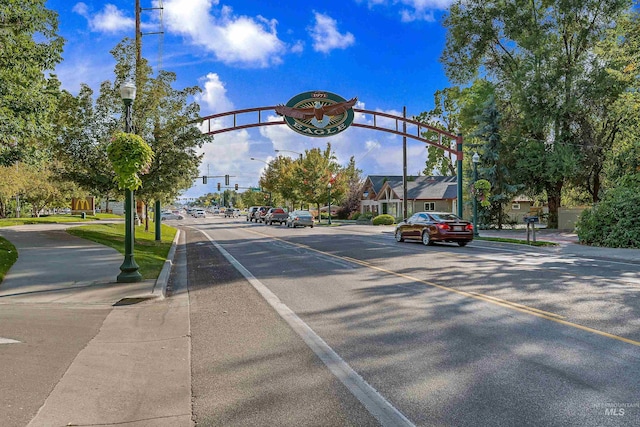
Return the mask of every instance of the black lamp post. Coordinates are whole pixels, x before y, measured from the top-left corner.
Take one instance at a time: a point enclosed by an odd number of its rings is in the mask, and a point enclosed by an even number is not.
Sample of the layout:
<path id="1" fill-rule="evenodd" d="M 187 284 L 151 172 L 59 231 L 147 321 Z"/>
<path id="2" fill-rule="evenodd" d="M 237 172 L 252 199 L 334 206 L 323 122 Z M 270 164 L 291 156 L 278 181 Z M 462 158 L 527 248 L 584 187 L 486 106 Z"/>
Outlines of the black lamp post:
<path id="1" fill-rule="evenodd" d="M 134 256 L 135 222 L 134 224 L 134 196 L 133 191 L 129 189 L 125 189 L 125 258 L 123 263 L 120 267 L 121 272 L 117 277 L 117 282 L 125 283 L 142 281 L 142 276 L 139 271 L 139 267 L 135 261 Z M 120 87 L 120 93 L 125 106 L 125 133 L 131 133 L 132 127 L 131 121 L 132 115 L 132 106 L 136 93 L 136 86 L 132 81 L 126 81 Z"/>
<path id="2" fill-rule="evenodd" d="M 328 215 L 329 213 L 328 220 L 328 224 L 330 225 L 332 224 L 331 219 L 331 189 L 332 185 L 330 181 L 327 186 L 328 190 Z"/>
<path id="3" fill-rule="evenodd" d="M 479 236 L 477 228 L 477 197 L 474 193 L 473 202 L 473 231 L 475 237 Z M 478 180 L 477 167 L 480 157 L 477 152 L 472 156 L 472 160 L 474 168 L 474 185 Z"/>

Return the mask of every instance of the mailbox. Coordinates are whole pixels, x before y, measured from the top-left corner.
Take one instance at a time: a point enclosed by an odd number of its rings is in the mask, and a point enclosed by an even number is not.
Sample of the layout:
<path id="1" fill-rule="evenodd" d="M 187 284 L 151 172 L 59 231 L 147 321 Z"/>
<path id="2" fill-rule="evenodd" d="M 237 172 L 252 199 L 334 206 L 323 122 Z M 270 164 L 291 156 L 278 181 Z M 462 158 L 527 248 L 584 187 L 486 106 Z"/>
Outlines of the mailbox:
<path id="1" fill-rule="evenodd" d="M 537 216 L 525 216 L 523 219 L 525 223 L 530 224 L 539 223 L 539 217 Z"/>

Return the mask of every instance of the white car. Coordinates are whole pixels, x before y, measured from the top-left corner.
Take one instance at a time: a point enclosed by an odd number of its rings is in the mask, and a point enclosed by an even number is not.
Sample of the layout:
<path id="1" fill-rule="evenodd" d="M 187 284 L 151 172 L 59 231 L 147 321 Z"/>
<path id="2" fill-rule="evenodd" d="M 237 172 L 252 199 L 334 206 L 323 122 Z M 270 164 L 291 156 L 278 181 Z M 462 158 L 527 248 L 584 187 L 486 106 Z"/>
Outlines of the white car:
<path id="1" fill-rule="evenodd" d="M 204 210 L 202 209 L 197 209 L 193 212 L 193 216 L 196 218 L 206 218 L 206 214 Z"/>
<path id="2" fill-rule="evenodd" d="M 168 220 L 181 220 L 185 218 L 182 215 L 171 212 L 162 212 L 161 215 L 161 221 Z"/>

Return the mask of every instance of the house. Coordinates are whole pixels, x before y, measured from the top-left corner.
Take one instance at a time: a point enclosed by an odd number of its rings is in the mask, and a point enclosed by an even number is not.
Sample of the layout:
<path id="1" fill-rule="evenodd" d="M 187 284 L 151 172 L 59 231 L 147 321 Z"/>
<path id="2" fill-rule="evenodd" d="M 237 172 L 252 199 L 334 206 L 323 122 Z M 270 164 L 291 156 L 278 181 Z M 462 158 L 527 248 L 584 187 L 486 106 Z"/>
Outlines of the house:
<path id="1" fill-rule="evenodd" d="M 433 211 L 456 212 L 457 206 L 457 176 L 409 176 L 407 180 L 407 211 L 408 215 L 421 211 Z M 402 176 L 368 176 L 362 188 L 361 201 L 361 213 L 371 212 L 375 215 L 384 214 L 389 214 L 395 217 L 403 217 L 403 181 Z"/>

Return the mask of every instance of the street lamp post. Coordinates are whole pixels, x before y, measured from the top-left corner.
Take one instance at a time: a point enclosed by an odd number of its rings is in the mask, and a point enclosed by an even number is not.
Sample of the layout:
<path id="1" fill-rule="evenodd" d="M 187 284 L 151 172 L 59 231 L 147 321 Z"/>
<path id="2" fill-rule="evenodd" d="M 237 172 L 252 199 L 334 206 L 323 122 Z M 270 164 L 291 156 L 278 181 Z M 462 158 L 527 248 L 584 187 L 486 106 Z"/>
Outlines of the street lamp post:
<path id="1" fill-rule="evenodd" d="M 139 271 L 139 267 L 135 261 L 134 256 L 135 222 L 134 224 L 134 196 L 133 191 L 127 188 L 125 191 L 125 256 L 124 261 L 120 267 L 121 272 L 117 277 L 117 282 L 124 283 L 142 281 L 142 276 Z M 132 81 L 126 81 L 120 87 L 120 94 L 125 106 L 125 133 L 131 133 L 132 127 L 132 106 L 136 93 L 136 86 Z"/>
<path id="2" fill-rule="evenodd" d="M 477 228 L 477 197 L 474 193 L 473 202 L 473 231 L 475 237 L 479 236 Z M 472 156 L 472 160 L 474 168 L 474 184 L 478 181 L 477 164 L 479 163 L 480 157 L 477 152 Z"/>
<path id="3" fill-rule="evenodd" d="M 330 181 L 327 185 L 328 191 L 328 215 L 329 213 L 328 220 L 328 224 L 330 225 L 332 224 L 331 219 L 331 189 L 332 185 Z"/>

